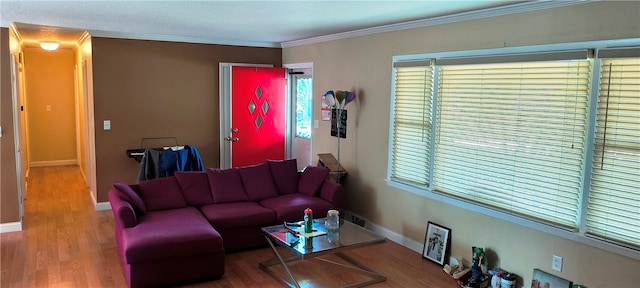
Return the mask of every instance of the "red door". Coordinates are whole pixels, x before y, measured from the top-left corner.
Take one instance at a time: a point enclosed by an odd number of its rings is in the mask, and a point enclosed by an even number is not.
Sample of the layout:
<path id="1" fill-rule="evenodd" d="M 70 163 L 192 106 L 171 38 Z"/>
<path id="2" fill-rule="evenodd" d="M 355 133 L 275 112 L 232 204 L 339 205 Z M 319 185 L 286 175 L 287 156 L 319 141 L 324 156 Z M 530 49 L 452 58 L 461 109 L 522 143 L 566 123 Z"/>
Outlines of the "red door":
<path id="1" fill-rule="evenodd" d="M 232 127 L 231 158 L 231 166 L 236 167 L 263 163 L 266 159 L 281 160 L 285 158 L 285 116 L 286 112 L 285 93 L 285 68 L 245 67 L 232 66 L 231 71 L 232 78 L 231 97 L 231 123 Z"/>

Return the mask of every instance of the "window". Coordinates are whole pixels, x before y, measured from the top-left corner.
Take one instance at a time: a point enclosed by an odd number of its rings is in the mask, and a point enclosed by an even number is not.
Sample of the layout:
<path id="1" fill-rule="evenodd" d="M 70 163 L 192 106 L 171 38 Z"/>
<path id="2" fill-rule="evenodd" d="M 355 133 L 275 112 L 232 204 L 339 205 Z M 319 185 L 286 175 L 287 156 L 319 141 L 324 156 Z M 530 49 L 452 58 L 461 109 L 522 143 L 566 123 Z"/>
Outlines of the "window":
<path id="1" fill-rule="evenodd" d="M 394 112 L 396 116 L 393 121 L 393 134 L 392 173 L 391 178 L 395 180 L 425 187 L 428 185 L 431 143 L 431 120 L 433 77 L 433 70 L 429 63 L 424 62 L 396 64 L 395 73 L 395 92 Z"/>
<path id="2" fill-rule="evenodd" d="M 597 56 L 585 50 L 523 53 L 521 48 L 517 54 L 471 56 L 458 52 L 423 55 L 429 61 L 394 61 L 394 81 L 391 116 L 388 178 L 391 184 L 438 199 L 448 199 L 464 207 L 482 207 L 483 211 L 498 211 L 515 219 L 525 219 L 559 228 L 568 233 L 596 238 L 640 252 L 640 123 L 640 49 L 635 48 L 612 52 L 601 50 Z M 599 81 L 592 80 L 599 75 Z"/>
<path id="3" fill-rule="evenodd" d="M 587 230 L 589 234 L 609 240 L 619 241 L 635 247 L 640 246 L 640 65 L 640 58 L 626 58 L 622 59 L 604 59 L 602 63 L 597 114 L 596 137 L 594 142 L 593 163 L 591 178 L 591 186 L 588 209 Z"/>
<path id="4" fill-rule="evenodd" d="M 444 66 L 440 67 L 438 126 L 436 142 L 434 190 L 517 214 L 522 214 L 534 219 L 577 230 L 581 174 L 583 166 L 587 104 L 591 71 L 591 60 L 563 60 L 558 61 L 526 62 Z"/>
<path id="5" fill-rule="evenodd" d="M 296 77 L 296 131 L 296 137 L 310 139 L 311 137 L 311 130 L 312 96 L 312 79 L 307 77 L 306 78 L 300 77 Z"/>

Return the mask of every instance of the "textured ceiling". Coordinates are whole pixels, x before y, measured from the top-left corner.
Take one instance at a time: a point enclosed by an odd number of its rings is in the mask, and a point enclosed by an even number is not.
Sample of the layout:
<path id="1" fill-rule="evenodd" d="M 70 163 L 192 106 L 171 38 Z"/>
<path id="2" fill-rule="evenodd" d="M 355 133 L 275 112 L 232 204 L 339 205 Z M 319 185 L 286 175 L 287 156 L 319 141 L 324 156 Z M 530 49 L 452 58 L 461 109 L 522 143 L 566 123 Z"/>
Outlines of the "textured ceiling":
<path id="1" fill-rule="evenodd" d="M 0 26 L 7 27 L 15 23 L 24 23 L 16 26 L 24 40 L 46 37 L 52 38 L 59 37 L 63 42 L 79 31 L 71 31 L 69 36 L 62 27 L 88 31 L 91 35 L 146 39 L 163 39 L 177 41 L 272 47 L 280 47 L 280 43 L 387 25 L 505 6 L 525 2 L 541 2 L 545 1 L 462 0 L 384 1 L 188 1 L 30 1 L 0 0 Z M 43 31 L 37 30 L 41 26 L 59 27 Z"/>

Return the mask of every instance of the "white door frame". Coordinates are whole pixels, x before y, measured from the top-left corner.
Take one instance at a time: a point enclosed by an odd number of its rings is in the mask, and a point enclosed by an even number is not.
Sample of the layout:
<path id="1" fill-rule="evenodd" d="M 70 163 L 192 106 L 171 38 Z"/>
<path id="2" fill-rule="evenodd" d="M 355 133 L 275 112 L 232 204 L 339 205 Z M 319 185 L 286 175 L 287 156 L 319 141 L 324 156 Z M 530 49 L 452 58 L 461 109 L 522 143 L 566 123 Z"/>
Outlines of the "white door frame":
<path id="1" fill-rule="evenodd" d="M 234 63 L 221 62 L 219 65 L 219 92 L 220 126 L 220 133 L 219 137 L 220 149 L 220 163 L 219 167 L 223 169 L 231 167 L 231 142 L 226 140 L 226 137 L 231 135 L 231 118 L 232 114 L 231 110 L 232 104 L 231 85 L 232 81 L 231 68 L 233 66 L 267 67 L 273 67 L 273 65 L 267 64 Z"/>
<path id="2" fill-rule="evenodd" d="M 288 77 L 288 89 L 286 89 L 288 102 L 287 106 L 290 107 L 288 114 L 289 121 L 290 125 L 288 125 L 287 134 L 286 158 L 291 159 L 293 155 L 293 140 L 296 134 L 296 123 L 293 123 L 297 117 L 296 110 L 294 107 L 297 107 L 296 98 L 292 93 L 292 89 L 295 87 L 295 83 L 296 77 Z M 310 76 L 313 80 L 313 62 L 307 62 L 303 63 L 298 63 L 284 64 L 283 67 L 290 71 L 303 71 L 305 76 Z M 311 153 L 313 153 L 313 140 L 314 114 L 312 108 L 311 114 L 312 112 L 311 145 Z M 312 87 L 312 94 L 313 92 L 313 85 Z M 313 154 L 311 154 L 312 158 L 313 160 Z"/>
<path id="3" fill-rule="evenodd" d="M 11 54 L 10 56 L 12 97 L 13 123 L 15 147 L 16 174 L 18 203 L 19 209 L 19 219 L 21 224 L 22 222 L 24 214 L 23 195 L 26 181 L 22 166 L 22 153 L 24 153 L 22 145 L 21 120 L 20 115 L 20 93 L 18 79 L 18 72 L 19 62 L 18 55 Z"/>

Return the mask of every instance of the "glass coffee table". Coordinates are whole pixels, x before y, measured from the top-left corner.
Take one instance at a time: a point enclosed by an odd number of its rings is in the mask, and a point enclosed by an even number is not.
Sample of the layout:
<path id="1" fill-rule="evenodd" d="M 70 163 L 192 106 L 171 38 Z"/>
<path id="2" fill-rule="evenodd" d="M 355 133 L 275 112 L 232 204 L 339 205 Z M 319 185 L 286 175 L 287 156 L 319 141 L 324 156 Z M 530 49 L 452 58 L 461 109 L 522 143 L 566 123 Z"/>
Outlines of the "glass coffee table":
<path id="1" fill-rule="evenodd" d="M 339 233 L 329 233 L 324 226 L 324 218 L 314 220 L 313 226 L 314 232 L 305 234 L 302 227 L 302 222 L 289 223 L 261 228 L 263 233 L 273 252 L 274 256 L 260 264 L 261 269 L 286 286 L 291 287 L 300 287 L 299 283 L 289 269 L 288 263 L 307 259 L 335 266 L 340 269 L 368 276 L 371 279 L 345 286 L 346 287 L 361 287 L 380 282 L 386 281 L 386 276 L 369 268 L 361 263 L 343 253 L 347 250 L 385 243 L 386 237 L 378 235 L 362 227 L 341 219 Z M 290 279 L 283 279 L 269 267 L 280 264 Z M 343 264 L 323 257 L 331 254 L 335 255 L 353 265 Z"/>

